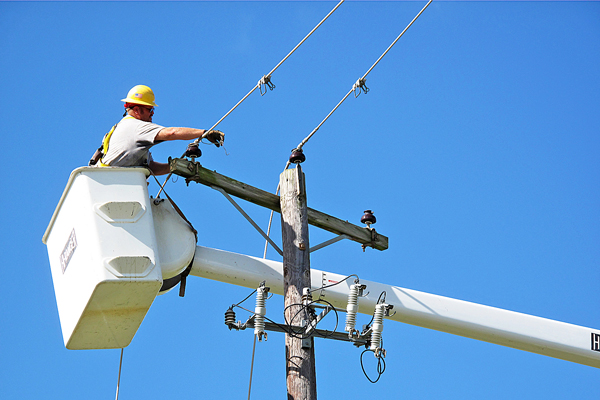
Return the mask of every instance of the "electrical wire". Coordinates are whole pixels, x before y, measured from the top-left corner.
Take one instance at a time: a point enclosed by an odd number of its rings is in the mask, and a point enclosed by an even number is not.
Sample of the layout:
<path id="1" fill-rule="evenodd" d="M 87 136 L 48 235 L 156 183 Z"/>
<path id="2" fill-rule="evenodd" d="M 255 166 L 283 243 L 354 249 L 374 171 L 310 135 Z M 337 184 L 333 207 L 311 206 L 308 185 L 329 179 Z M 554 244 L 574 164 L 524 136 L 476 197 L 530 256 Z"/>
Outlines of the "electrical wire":
<path id="1" fill-rule="evenodd" d="M 216 123 L 210 128 L 207 132 L 214 129 L 232 112 L 248 97 L 258 88 L 265 84 L 269 84 L 271 75 L 303 44 L 329 17 L 345 0 L 341 0 L 310 32 L 276 65 L 269 73 L 261 78 L 257 84 L 230 110 Z M 206 134 L 202 138 L 198 138 L 193 142 L 198 143 Z"/>
<path id="2" fill-rule="evenodd" d="M 309 293 L 313 293 L 313 292 L 321 290 L 327 288 L 335 286 L 342 283 L 351 277 L 355 277 L 358 282 L 359 280 L 359 279 L 358 275 L 354 274 L 351 274 L 340 281 L 329 285 L 323 286 L 319 288 L 309 291 Z"/>
<path id="3" fill-rule="evenodd" d="M 209 129 L 205 131 L 202 137 L 196 139 L 193 143 L 197 144 L 208 135 L 209 132 L 214 129 L 228 116 L 244 101 L 258 88 L 259 88 L 264 84 L 272 90 L 275 86 L 270 83 L 270 77 L 306 40 L 331 16 L 341 5 L 346 0 L 340 0 L 337 4 L 314 28 L 290 51 L 267 75 L 263 76 L 253 88 L 220 119 Z M 158 197 L 166 184 L 172 173 L 169 173 L 156 197 Z M 185 157 L 185 151 L 184 153 L 181 157 Z"/>
<path id="4" fill-rule="evenodd" d="M 124 348 L 121 348 L 120 357 L 119 367 L 118 374 L 118 379 L 116 391 L 116 399 L 114 400 L 118 400 L 119 395 L 120 381 L 121 373 Z"/>
<path id="5" fill-rule="evenodd" d="M 372 383 L 377 383 L 379 380 L 382 374 L 385 372 L 386 366 L 384 355 L 380 353 L 379 356 L 375 356 L 378 358 L 377 368 L 377 372 L 378 376 L 375 380 L 372 380 L 367 373 L 364 367 L 363 357 L 365 353 L 370 352 L 376 353 L 375 352 L 374 350 L 366 349 L 361 353 L 360 358 L 361 367 L 364 374 L 368 380 Z"/>
<path id="6" fill-rule="evenodd" d="M 434 0 L 429 0 L 428 2 L 399 35 L 377 60 L 368 70 L 353 86 L 350 90 L 334 108 L 325 118 L 296 148 L 297 150 L 301 150 L 302 148 L 308 141 L 318 130 L 337 109 L 347 98 L 350 94 L 354 92 L 358 88 L 362 88 L 366 93 L 369 89 L 364 86 L 364 84 L 368 75 L 404 34 L 430 4 Z M 290 163 L 289 160 L 286 166 L 286 170 Z"/>
<path id="7" fill-rule="evenodd" d="M 386 295 L 386 291 L 382 291 L 382 294 L 381 292 L 377 301 L 376 304 L 381 304 L 384 302 L 385 302 Z M 366 324 L 366 329 L 368 329 L 371 325 L 374 319 L 374 314 L 368 324 Z"/>
<path id="8" fill-rule="evenodd" d="M 248 400 L 250 400 L 251 390 L 253 374 L 254 359 L 256 346 L 256 339 L 257 335 L 254 335 L 254 339 L 253 346 L 251 363 L 250 372 L 249 384 L 248 395 Z"/>
<path id="9" fill-rule="evenodd" d="M 429 0 L 428 2 L 406 27 L 400 34 L 368 70 L 353 86 L 343 98 L 338 103 L 333 109 L 318 125 L 307 137 L 302 140 L 295 150 L 302 150 L 303 147 L 329 118 L 341 105 L 351 93 L 355 92 L 357 88 L 362 89 L 365 93 L 369 90 L 365 85 L 366 78 L 368 75 L 390 50 L 403 35 L 425 10 L 433 0 Z M 274 211 L 271 211 L 267 233 L 269 236 Z M 264 257 L 266 258 L 267 249 L 268 247 L 268 240 L 265 244 Z M 292 163 L 288 160 L 283 170 L 289 169 L 288 168 Z M 280 187 L 278 183 L 276 194 L 276 196 L 279 192 Z M 354 97 L 357 97 L 356 93 Z"/>
<path id="10" fill-rule="evenodd" d="M 296 338 L 305 339 L 311 336 L 313 334 L 306 335 L 302 333 L 307 327 L 301 327 L 301 330 L 295 331 L 293 328 L 293 323 L 297 316 L 299 315 L 307 309 L 312 310 L 307 313 L 313 318 L 307 321 L 307 326 L 313 322 L 316 318 L 314 311 L 310 306 L 317 303 L 326 303 L 334 311 L 336 318 L 336 322 L 333 331 L 331 331 L 331 334 L 322 334 L 316 330 L 315 331 L 319 336 L 324 337 L 328 337 L 332 336 L 337 330 L 339 322 L 339 315 L 335 307 L 329 302 L 323 299 L 312 301 L 306 305 L 302 303 L 291 304 L 284 308 L 284 318 L 286 325 L 290 327 L 290 335 Z M 298 306 L 302 307 L 294 314 L 289 322 L 285 316 L 287 310 L 293 306 Z"/>

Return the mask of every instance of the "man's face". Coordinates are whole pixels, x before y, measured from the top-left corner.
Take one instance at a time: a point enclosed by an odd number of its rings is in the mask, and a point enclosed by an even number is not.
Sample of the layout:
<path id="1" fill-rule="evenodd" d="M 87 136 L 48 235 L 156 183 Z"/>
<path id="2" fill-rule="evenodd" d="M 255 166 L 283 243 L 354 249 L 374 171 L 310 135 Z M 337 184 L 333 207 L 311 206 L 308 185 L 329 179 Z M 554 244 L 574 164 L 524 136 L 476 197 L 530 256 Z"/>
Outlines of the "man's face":
<path id="1" fill-rule="evenodd" d="M 134 109 L 138 115 L 138 119 L 148 122 L 152 122 L 152 118 L 154 113 L 154 107 L 139 105 L 135 105 Z"/>

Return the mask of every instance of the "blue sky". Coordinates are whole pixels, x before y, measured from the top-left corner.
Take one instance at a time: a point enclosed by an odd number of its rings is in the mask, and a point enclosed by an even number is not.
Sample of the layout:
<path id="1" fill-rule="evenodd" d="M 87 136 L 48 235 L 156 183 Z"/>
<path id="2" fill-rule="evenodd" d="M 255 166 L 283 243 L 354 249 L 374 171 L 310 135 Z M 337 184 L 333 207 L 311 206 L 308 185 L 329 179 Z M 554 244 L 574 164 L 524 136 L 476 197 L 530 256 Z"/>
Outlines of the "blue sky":
<path id="1" fill-rule="evenodd" d="M 600 22 L 600 2 L 434 2 L 367 78 L 368 94 L 349 98 L 304 148 L 309 207 L 358 223 L 364 209 L 375 210 L 378 231 L 390 238 L 390 249 L 382 253 L 345 241 L 312 254 L 312 267 L 506 309 L 600 329 L 600 162 Z M 106 399 L 115 396 L 119 350 L 73 351 L 64 349 L 43 234 L 71 171 L 86 163 L 104 134 L 122 115 L 122 99 L 134 84 L 152 86 L 158 99 L 154 122 L 167 126 L 211 127 L 268 72 L 334 7 L 335 2 L 0 2 L 0 115 L 4 129 L 0 161 L 5 172 L 1 235 L 3 284 L 0 312 L 0 385 L 4 399 Z M 226 151 L 204 146 L 203 166 L 273 193 L 290 151 L 309 134 L 413 18 L 426 2 L 362 2 L 348 1 L 271 77 L 277 89 L 261 97 L 256 91 L 218 127 L 226 133 Z M 388 367 L 378 384 L 370 384 L 360 371 L 359 351 L 349 344 L 317 340 L 316 349 L 319 398 L 364 397 L 417 399 L 600 398 L 598 369 L 390 321 L 383 331 Z M 223 323 L 224 310 L 249 294 L 250 290 L 192 277 L 183 300 L 174 292 L 158 297 L 124 356 L 120 399 L 247 398 L 252 333 L 229 331 Z M 221 195 L 207 187 L 178 180 L 166 188 L 198 230 L 201 245 L 262 257 L 264 241 Z M 252 398 L 285 397 L 284 337 L 272 332 L 268 341 L 257 345 Z M 156 160 L 182 154 L 187 143 L 164 143 L 152 150 Z M 245 209 L 265 228 L 269 211 L 245 204 Z M 267 313 L 272 319 L 281 320 L 281 299 L 273 298 Z M 312 245 L 332 236 L 312 229 Z M 280 241 L 277 217 L 273 237 Z"/>

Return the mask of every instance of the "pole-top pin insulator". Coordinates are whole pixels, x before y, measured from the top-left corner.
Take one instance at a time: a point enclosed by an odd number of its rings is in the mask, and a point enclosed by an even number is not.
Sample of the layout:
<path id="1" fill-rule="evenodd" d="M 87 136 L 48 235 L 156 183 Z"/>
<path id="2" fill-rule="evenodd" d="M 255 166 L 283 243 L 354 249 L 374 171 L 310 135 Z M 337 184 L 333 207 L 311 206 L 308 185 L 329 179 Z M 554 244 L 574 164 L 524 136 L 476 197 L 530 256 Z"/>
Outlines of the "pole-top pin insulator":
<path id="1" fill-rule="evenodd" d="M 376 218 L 373 214 L 371 210 L 366 210 L 365 209 L 364 214 L 361 218 L 361 223 L 363 223 L 369 226 L 376 223 Z"/>
<path id="2" fill-rule="evenodd" d="M 198 144 L 193 142 L 187 146 L 187 148 L 185 154 L 185 156 L 194 159 L 201 156 L 202 155 L 202 151 L 200 149 Z"/>
<path id="3" fill-rule="evenodd" d="M 289 159 L 290 163 L 298 164 L 303 162 L 307 159 L 303 153 L 302 149 L 294 148 L 296 149 L 293 149 Z"/>

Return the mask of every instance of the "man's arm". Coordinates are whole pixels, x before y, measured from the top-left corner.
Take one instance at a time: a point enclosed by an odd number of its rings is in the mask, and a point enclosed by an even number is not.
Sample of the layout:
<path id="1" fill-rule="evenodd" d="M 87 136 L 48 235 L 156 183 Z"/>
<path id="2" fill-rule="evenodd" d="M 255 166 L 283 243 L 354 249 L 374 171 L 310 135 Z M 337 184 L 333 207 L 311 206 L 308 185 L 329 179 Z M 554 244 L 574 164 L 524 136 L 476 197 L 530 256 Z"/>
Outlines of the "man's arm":
<path id="1" fill-rule="evenodd" d="M 169 164 L 167 163 L 163 163 L 155 162 L 154 160 L 150 160 L 148 167 L 151 170 L 153 174 L 158 176 L 168 174 L 170 171 Z"/>
<path id="2" fill-rule="evenodd" d="M 155 141 L 187 140 L 199 138 L 207 131 L 203 129 L 188 128 L 182 127 L 167 127 L 162 129 L 161 129 L 155 138 Z"/>

